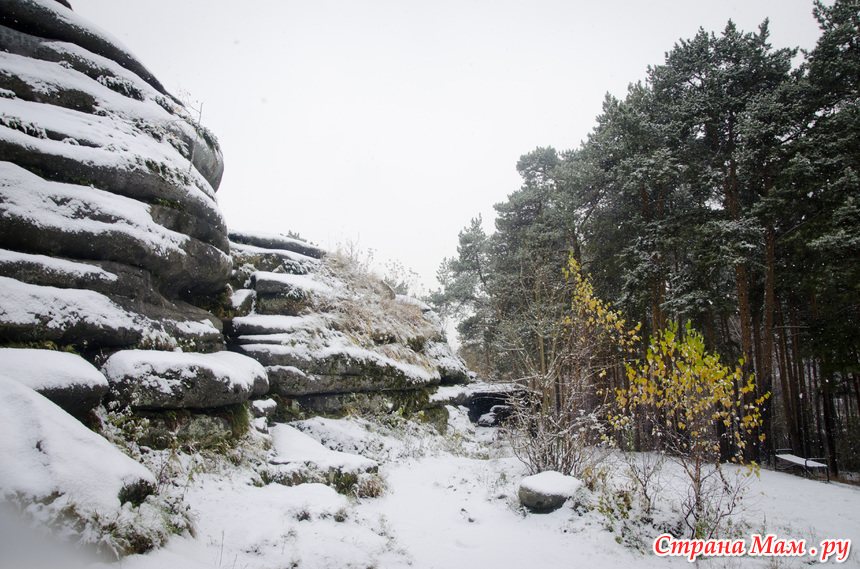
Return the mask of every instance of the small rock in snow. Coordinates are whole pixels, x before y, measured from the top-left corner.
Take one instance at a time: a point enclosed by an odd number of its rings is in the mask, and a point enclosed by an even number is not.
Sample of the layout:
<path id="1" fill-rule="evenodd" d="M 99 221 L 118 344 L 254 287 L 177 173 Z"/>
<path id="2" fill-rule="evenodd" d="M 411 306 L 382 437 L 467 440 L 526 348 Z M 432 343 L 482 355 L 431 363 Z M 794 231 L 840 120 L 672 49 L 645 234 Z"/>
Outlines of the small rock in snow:
<path id="1" fill-rule="evenodd" d="M 520 482 L 519 493 L 520 501 L 528 508 L 537 513 L 547 513 L 556 510 L 581 487 L 582 482 L 576 478 L 564 475 L 555 471 L 547 471 L 525 478 Z"/>

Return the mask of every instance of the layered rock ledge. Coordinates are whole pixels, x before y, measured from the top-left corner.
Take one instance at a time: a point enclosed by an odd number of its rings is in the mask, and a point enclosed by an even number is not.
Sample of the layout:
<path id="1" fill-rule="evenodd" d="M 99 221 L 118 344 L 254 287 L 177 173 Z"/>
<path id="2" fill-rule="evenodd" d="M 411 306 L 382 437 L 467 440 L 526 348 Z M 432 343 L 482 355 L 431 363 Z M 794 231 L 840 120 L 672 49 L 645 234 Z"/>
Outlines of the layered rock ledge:
<path id="1" fill-rule="evenodd" d="M 77 16 L 66 4 L 48 0 L 7 0 L 0 4 L 0 273 L 0 340 L 8 344 L 50 341 L 84 350 L 126 347 L 177 347 L 213 350 L 223 345 L 220 321 L 192 304 L 223 289 L 232 269 L 226 226 L 214 198 L 224 169 L 219 144 L 119 41 Z"/>

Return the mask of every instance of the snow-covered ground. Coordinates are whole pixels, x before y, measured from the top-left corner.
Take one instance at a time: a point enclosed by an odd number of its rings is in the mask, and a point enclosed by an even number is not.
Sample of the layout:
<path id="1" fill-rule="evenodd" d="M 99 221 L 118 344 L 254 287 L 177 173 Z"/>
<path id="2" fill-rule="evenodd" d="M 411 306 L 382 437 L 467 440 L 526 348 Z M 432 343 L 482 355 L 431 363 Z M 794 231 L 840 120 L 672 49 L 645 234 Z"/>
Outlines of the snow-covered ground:
<path id="1" fill-rule="evenodd" d="M 163 548 L 144 555 L 131 556 L 115 564 L 97 565 L 100 569 L 225 568 L 407 568 L 423 569 L 492 568 L 646 568 L 690 566 L 685 557 L 659 557 L 650 551 L 652 540 L 639 549 L 619 544 L 618 523 L 611 532 L 603 514 L 573 500 L 551 514 L 529 514 L 519 504 L 516 488 L 526 473 L 493 428 L 475 428 L 468 424 L 462 408 L 453 411 L 448 436 L 433 435 L 431 430 L 399 419 L 377 424 L 360 419 L 339 420 L 313 419 L 295 424 L 307 437 L 288 426 L 273 428 L 267 460 L 271 464 L 322 456 L 348 459 L 342 453 L 358 454 L 377 462 L 388 489 L 381 498 L 349 498 L 318 482 L 289 487 L 276 484 L 262 485 L 258 467 L 236 466 L 226 460 L 205 472 L 177 478 L 194 515 L 196 536 L 175 537 Z M 806 539 L 808 548 L 827 538 L 857 540 L 860 535 L 860 488 L 763 470 L 758 478 L 753 477 L 744 499 L 743 511 L 734 519 L 734 534 L 717 537 L 750 540 L 752 533 L 775 534 L 782 539 Z M 803 557 L 713 557 L 697 561 L 704 567 L 802 567 L 820 564 L 808 554 Z M 668 462 L 663 469 L 663 501 L 658 500 L 658 508 L 671 512 L 671 497 L 679 474 Z M 860 567 L 860 555 L 853 551 L 842 567 Z M 620 485 L 624 483 L 619 465 L 609 479 Z M 314 446 L 314 439 L 335 453 Z M 301 438 L 301 446 L 288 444 Z M 590 504 L 599 502 L 595 493 Z"/>

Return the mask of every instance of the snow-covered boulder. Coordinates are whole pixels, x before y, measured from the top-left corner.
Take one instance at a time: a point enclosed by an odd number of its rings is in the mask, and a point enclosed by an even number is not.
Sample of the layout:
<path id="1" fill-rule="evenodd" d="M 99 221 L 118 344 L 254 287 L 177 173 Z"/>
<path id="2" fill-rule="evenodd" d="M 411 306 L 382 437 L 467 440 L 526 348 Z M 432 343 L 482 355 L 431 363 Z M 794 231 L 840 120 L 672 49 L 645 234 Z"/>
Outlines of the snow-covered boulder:
<path id="1" fill-rule="evenodd" d="M 325 326 L 323 319 L 317 315 L 294 316 L 286 315 L 267 315 L 254 314 L 243 316 L 232 319 L 230 329 L 233 336 L 241 340 L 247 340 L 247 343 L 265 343 L 265 340 L 270 340 L 275 344 L 279 340 L 299 334 L 303 331 L 319 329 Z"/>
<path id="2" fill-rule="evenodd" d="M 450 405 L 455 406 L 465 406 L 469 399 L 472 393 L 471 389 L 467 386 L 459 385 L 453 385 L 451 386 L 441 386 L 433 390 L 430 395 L 430 404 L 434 407 L 441 407 Z"/>
<path id="3" fill-rule="evenodd" d="M 295 300 L 303 300 L 314 294 L 324 294 L 332 292 L 330 287 L 305 275 L 299 275 L 257 271 L 251 275 L 252 285 L 258 295 L 282 295 Z"/>
<path id="4" fill-rule="evenodd" d="M 487 413 L 480 415 L 476 422 L 477 426 L 488 427 L 498 426 L 504 419 L 510 416 L 512 409 L 510 405 L 493 405 Z"/>
<path id="5" fill-rule="evenodd" d="M 400 390 L 414 389 L 438 384 L 441 378 L 436 370 L 428 371 L 425 367 L 354 346 L 332 346 L 316 350 L 283 345 L 259 344 L 239 345 L 241 352 L 264 364 L 269 374 L 273 391 L 281 395 L 291 397 L 314 394 Z"/>
<path id="6" fill-rule="evenodd" d="M 469 371 L 463 359 L 458 356 L 447 342 L 433 342 L 424 348 L 424 353 L 427 357 L 432 365 L 438 369 L 440 376 L 442 385 L 467 384 L 470 380 Z"/>
<path id="7" fill-rule="evenodd" d="M 281 235 L 262 232 L 242 231 L 230 229 L 229 234 L 230 240 L 235 243 L 249 245 L 266 249 L 289 251 L 316 259 L 320 259 L 326 254 L 325 250 L 319 247 L 303 241 Z"/>
<path id="8" fill-rule="evenodd" d="M 472 421 L 477 423 L 483 416 L 493 414 L 486 418 L 492 426 L 500 419 L 504 419 L 510 412 L 511 399 L 521 396 L 518 387 L 513 384 L 500 382 L 491 383 L 481 382 L 474 382 L 469 385 L 470 395 L 465 405 L 469 410 L 469 416 Z"/>
<path id="9" fill-rule="evenodd" d="M 303 432 L 289 425 L 280 424 L 271 429 L 271 434 L 273 438 L 272 456 L 269 461 L 272 464 L 291 464 L 295 463 L 312 464 L 324 470 L 334 469 L 346 472 L 375 472 L 378 468 L 378 463 L 358 455 L 329 449 Z"/>
<path id="10" fill-rule="evenodd" d="M 379 466 L 376 461 L 354 454 L 329 449 L 308 435 L 289 425 L 279 424 L 269 429 L 273 442 L 267 475 L 270 481 L 291 485 L 322 482 L 330 485 L 341 493 L 360 492 L 360 485 L 374 479 Z"/>
<path id="11" fill-rule="evenodd" d="M 321 263 L 318 259 L 299 253 L 283 249 L 271 249 L 230 241 L 230 250 L 234 265 L 238 269 L 232 274 L 231 283 L 236 289 L 244 286 L 251 274 L 256 271 L 280 271 L 292 274 L 307 274 L 317 269 Z"/>
<path id="12" fill-rule="evenodd" d="M 160 92 L 167 93 L 157 80 L 131 53 L 115 40 L 97 28 L 82 21 L 69 11 L 59 10 L 55 3 L 48 0 L 17 0 L 13 2 L 4 2 L 3 9 L 5 18 L 3 23 L 14 22 L 26 30 L 30 30 L 39 35 L 79 45 L 94 53 L 115 61 L 133 72 Z M 64 7 L 69 8 L 68 2 L 60 2 Z"/>
<path id="13" fill-rule="evenodd" d="M 267 419 L 275 413 L 277 406 L 276 400 L 270 399 L 260 399 L 252 402 L 251 409 L 255 418 L 262 419 Z"/>
<path id="14" fill-rule="evenodd" d="M 146 269 L 165 282 L 164 292 L 174 292 L 178 290 L 207 290 L 215 280 L 223 286 L 229 274 L 230 260 L 222 250 L 163 225 L 152 206 L 136 199 L 92 187 L 46 180 L 11 162 L 0 162 L 0 197 L 3 222 L 0 226 L 0 236 L 7 247 L 19 250 L 78 259 L 109 260 Z"/>
<path id="15" fill-rule="evenodd" d="M 202 449 L 214 447 L 226 441 L 233 440 L 241 433 L 234 430 L 232 423 L 226 416 L 191 412 L 187 410 L 166 415 L 152 414 L 148 417 L 148 427 L 139 440 L 140 444 L 158 450 L 173 448 L 177 445 L 192 445 L 196 448 Z"/>
<path id="16" fill-rule="evenodd" d="M 0 375 L 17 381 L 36 391 L 70 413 L 79 415 L 96 407 L 108 390 L 109 385 L 103 374 L 91 364 L 75 354 L 47 350 L 0 348 Z"/>
<path id="17" fill-rule="evenodd" d="M 107 295 L 93 290 L 40 285 L 0 276 L 0 334 L 7 338 L 34 339 L 65 345 L 73 345 L 83 349 L 95 347 L 120 347 L 133 345 L 150 344 L 165 347 L 175 347 L 179 341 L 195 346 L 221 345 L 221 323 L 210 314 L 189 305 L 169 304 L 164 299 L 155 304 L 149 304 L 127 297 Z M 146 296 L 146 291 L 141 291 L 141 296 Z"/>
<path id="18" fill-rule="evenodd" d="M 214 198 L 224 167 L 218 143 L 119 41 L 79 17 L 63 3 L 50 0 L 18 0 L 4 3 L 0 16 L 0 216 L 0 279 L 0 336 L 12 342 L 52 341 L 86 350 L 137 346 L 214 348 L 222 344 L 221 323 L 210 314 L 179 299 L 205 303 L 204 298 L 222 291 L 232 271 L 226 226 Z"/>
<path id="19" fill-rule="evenodd" d="M 46 398 L 17 381 L 0 376 L 0 457 L 0 493 L 3 499 L 27 503 L 39 503 L 58 514 L 65 507 L 73 507 L 80 515 L 96 512 L 106 517 L 117 513 L 125 501 L 138 504 L 155 489 L 156 479 L 150 471 L 118 450 L 105 439 L 90 430 Z"/>
<path id="20" fill-rule="evenodd" d="M 244 402 L 253 396 L 261 395 L 268 391 L 268 381 L 265 369 L 256 361 L 237 353 L 227 352 L 204 354 L 142 350 L 127 350 L 115 353 L 104 364 L 102 371 L 119 399 L 139 409 L 214 408 Z"/>
<path id="21" fill-rule="evenodd" d="M 522 504 L 532 511 L 538 513 L 547 513 L 556 510 L 562 506 L 567 499 L 571 498 L 582 485 L 581 481 L 576 478 L 553 471 L 547 471 L 524 478 L 520 483 L 518 495 Z"/>

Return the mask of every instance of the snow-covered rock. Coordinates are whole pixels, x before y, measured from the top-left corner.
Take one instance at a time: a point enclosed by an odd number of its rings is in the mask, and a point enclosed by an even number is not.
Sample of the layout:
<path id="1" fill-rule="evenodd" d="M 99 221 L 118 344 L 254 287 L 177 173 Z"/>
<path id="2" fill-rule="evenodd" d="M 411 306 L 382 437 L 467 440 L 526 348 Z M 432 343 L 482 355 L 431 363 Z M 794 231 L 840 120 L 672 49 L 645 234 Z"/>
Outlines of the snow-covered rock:
<path id="1" fill-rule="evenodd" d="M 279 268 L 293 274 L 306 274 L 317 269 L 320 263 L 318 259 L 292 251 L 281 249 L 272 249 L 230 241 L 230 251 L 234 262 L 234 266 L 240 269 L 234 273 L 234 277 L 239 277 L 240 281 L 232 280 L 233 284 L 243 284 L 253 271 L 273 271 Z"/>
<path id="2" fill-rule="evenodd" d="M 511 411 L 511 407 L 508 405 L 493 405 L 487 413 L 480 415 L 476 422 L 477 426 L 488 427 L 498 426 L 504 419 L 510 415 Z"/>
<path id="3" fill-rule="evenodd" d="M 313 258 L 320 259 L 327 253 L 324 249 L 303 241 L 281 235 L 269 233 L 252 231 L 240 231 L 231 229 L 229 233 L 230 240 L 235 243 L 249 245 L 262 248 L 278 250 L 289 251 Z"/>
<path id="4" fill-rule="evenodd" d="M 316 350 L 309 350 L 301 346 L 262 344 L 239 345 L 241 352 L 259 361 L 265 365 L 271 379 L 273 391 L 285 396 L 297 396 L 313 394 L 397 390 L 412 389 L 438 384 L 440 377 L 437 370 L 429 371 L 423 367 L 354 346 L 333 346 Z"/>
<path id="5" fill-rule="evenodd" d="M 119 451 L 106 440 L 90 430 L 46 398 L 15 380 L 0 376 L 0 445 L 0 491 L 5 499 L 44 503 L 53 507 L 62 505 L 73 506 L 81 512 L 98 512 L 105 516 L 118 512 L 125 501 L 139 503 L 154 490 L 156 481 L 154 475 L 144 467 Z"/>
<path id="6" fill-rule="evenodd" d="M 430 395 L 430 404 L 434 406 L 445 406 L 449 405 L 456 406 L 462 406 L 467 403 L 473 391 L 468 386 L 456 385 L 452 386 L 441 386 L 435 389 Z"/>
<path id="7" fill-rule="evenodd" d="M 433 342 L 424 348 L 424 353 L 434 367 L 438 368 L 442 385 L 467 384 L 470 380 L 469 371 L 463 359 L 458 356 L 447 342 Z"/>
<path id="8" fill-rule="evenodd" d="M 138 200 L 95 188 L 46 180 L 11 162 L 0 162 L 0 210 L 3 222 L 0 228 L 3 243 L 10 248 L 71 258 L 114 261 L 146 269 L 166 283 L 166 291 L 204 289 L 212 286 L 212 280 L 225 282 L 230 270 L 230 258 L 224 251 L 163 225 L 151 206 Z"/>
<path id="9" fill-rule="evenodd" d="M 524 478 L 520 483 L 518 495 L 521 503 L 532 511 L 539 513 L 551 512 L 561 507 L 567 499 L 571 498 L 582 485 L 581 481 L 576 478 L 553 471 L 546 471 L 535 475 Z"/>
<path id="10" fill-rule="evenodd" d="M 305 275 L 299 275 L 257 271 L 251 275 L 252 285 L 258 295 L 270 294 L 287 296 L 296 300 L 302 300 L 313 294 L 324 294 L 332 292 L 330 287 Z"/>
<path id="11" fill-rule="evenodd" d="M 510 405 L 512 397 L 518 397 L 518 387 L 514 384 L 500 382 L 496 383 L 474 382 L 469 385 L 471 394 L 465 404 L 469 409 L 469 416 L 472 421 L 477 423 L 483 416 L 493 414 L 487 418 L 492 425 L 499 419 L 504 419 L 509 413 L 510 409 L 503 408 Z"/>
<path id="12" fill-rule="evenodd" d="M 225 352 L 206 354 L 141 350 L 127 350 L 114 353 L 103 366 L 102 370 L 118 397 L 135 408 L 144 409 L 211 408 L 244 402 L 252 396 L 261 395 L 269 390 L 266 370 L 256 361 L 237 353 Z"/>
<path id="13" fill-rule="evenodd" d="M 96 26 L 90 24 L 77 16 L 68 6 L 68 2 L 60 2 L 65 8 L 58 6 L 58 3 L 44 0 L 19 0 L 15 2 L 5 2 L 3 8 L 8 20 L 16 23 L 25 29 L 34 30 L 37 34 L 82 46 L 89 51 L 115 61 L 125 68 L 130 70 L 161 93 L 167 93 L 158 81 L 119 41 Z"/>
<path id="14" fill-rule="evenodd" d="M 273 455 L 268 462 L 272 464 L 290 464 L 295 463 L 312 464 L 324 470 L 333 469 L 344 472 L 369 472 L 378 470 L 378 463 L 358 455 L 329 449 L 298 429 L 286 424 L 279 424 L 270 430 L 273 440 Z"/>
<path id="15" fill-rule="evenodd" d="M 281 334 L 289 334 L 303 330 L 311 330 L 323 328 L 325 324 L 321 317 L 315 314 L 303 316 L 275 315 L 265 315 L 254 314 L 246 316 L 237 317 L 232 320 L 231 329 L 235 337 L 248 336 L 249 343 L 256 343 L 261 336 Z"/>
<path id="16" fill-rule="evenodd" d="M 275 400 L 271 399 L 262 399 L 253 401 L 251 405 L 252 411 L 255 417 L 264 419 L 272 416 L 277 408 L 277 404 Z"/>
<path id="17" fill-rule="evenodd" d="M 376 461 L 354 454 L 329 449 L 306 434 L 287 424 L 278 424 L 268 429 L 273 441 L 267 474 L 268 481 L 292 486 L 313 483 L 324 483 L 342 493 L 362 494 L 362 485 L 372 480 L 381 483 L 376 475 L 379 465 Z"/>
<path id="18" fill-rule="evenodd" d="M 68 412 L 75 414 L 81 414 L 96 407 L 108 390 L 109 385 L 103 374 L 91 364 L 79 356 L 74 354 L 47 350 L 0 348 L 0 375 L 17 381 L 41 394 Z"/>
<path id="19" fill-rule="evenodd" d="M 418 389 L 389 390 L 320 394 L 312 394 L 296 397 L 301 407 L 311 414 L 342 417 L 353 411 L 375 415 L 398 413 L 404 416 L 410 416 L 429 408 L 429 394 L 427 389 L 417 388 Z"/>
<path id="20" fill-rule="evenodd" d="M 126 297 L 106 295 L 93 290 L 32 284 L 11 278 L 0 276 L 0 333 L 7 338 L 31 338 L 84 348 L 97 347 L 118 347 L 150 343 L 171 348 L 177 346 L 179 341 L 186 345 L 199 346 L 219 345 L 222 340 L 219 322 L 212 315 L 188 305 L 174 303 L 171 308 L 159 302 L 150 304 Z M 141 296 L 147 296 L 143 290 Z"/>
<path id="21" fill-rule="evenodd" d="M 224 168 L 217 142 L 119 41 L 83 20 L 61 2 L 46 0 L 19 0 L 3 3 L 0 33 L 0 146 L 0 273 L 0 335 L 10 342 L 52 341 L 86 350 L 149 345 L 215 348 L 223 344 L 220 322 L 207 312 L 180 301 L 205 297 L 222 291 L 232 269 L 225 223 L 214 198 Z"/>
<path id="22" fill-rule="evenodd" d="M 252 291 L 255 301 L 253 313 L 235 317 L 224 325 L 229 348 L 260 361 L 268 372 L 272 393 L 295 401 L 307 412 L 339 415 L 351 409 L 373 412 L 409 411 L 416 412 L 426 408 L 442 409 L 447 401 L 440 400 L 431 405 L 429 390 L 440 384 L 462 384 L 471 380 L 466 366 L 445 341 L 439 319 L 426 304 L 407 296 L 397 296 L 377 277 L 360 268 L 356 262 L 336 253 L 295 264 L 297 253 L 283 249 L 267 249 L 259 245 L 293 246 L 288 238 L 245 236 L 256 245 L 231 245 L 235 266 L 233 286 Z M 279 257 L 286 252 L 293 257 Z"/>
<path id="23" fill-rule="evenodd" d="M 250 314 L 253 309 L 256 294 L 254 290 L 242 289 L 233 293 L 230 298 L 231 306 L 236 315 L 245 315 Z"/>

